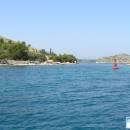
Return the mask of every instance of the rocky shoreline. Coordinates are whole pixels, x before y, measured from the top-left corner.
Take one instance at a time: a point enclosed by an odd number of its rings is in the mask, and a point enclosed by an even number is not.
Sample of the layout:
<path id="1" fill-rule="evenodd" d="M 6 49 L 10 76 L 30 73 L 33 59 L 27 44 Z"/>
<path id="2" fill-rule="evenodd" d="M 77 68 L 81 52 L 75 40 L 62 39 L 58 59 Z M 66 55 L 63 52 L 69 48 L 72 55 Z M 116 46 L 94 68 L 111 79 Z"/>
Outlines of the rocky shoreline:
<path id="1" fill-rule="evenodd" d="M 63 63 L 59 62 L 47 61 L 43 62 L 37 61 L 31 61 L 27 60 L 29 61 L 25 61 L 11 60 L 1 60 L 0 62 L 0 66 L 37 66 L 42 65 L 40 66 L 47 65 L 60 65 L 73 64 L 77 64 L 75 63 L 65 62 Z"/>

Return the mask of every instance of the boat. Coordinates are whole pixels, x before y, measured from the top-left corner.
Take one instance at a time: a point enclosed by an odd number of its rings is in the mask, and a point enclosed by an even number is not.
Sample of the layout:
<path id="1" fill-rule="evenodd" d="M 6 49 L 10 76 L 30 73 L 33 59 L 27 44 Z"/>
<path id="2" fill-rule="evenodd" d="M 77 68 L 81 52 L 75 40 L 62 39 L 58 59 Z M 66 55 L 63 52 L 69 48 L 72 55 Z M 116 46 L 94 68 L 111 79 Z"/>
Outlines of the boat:
<path id="1" fill-rule="evenodd" d="M 119 69 L 118 65 L 117 67 L 117 61 L 115 57 L 113 60 L 113 64 L 112 69 L 115 70 Z"/>

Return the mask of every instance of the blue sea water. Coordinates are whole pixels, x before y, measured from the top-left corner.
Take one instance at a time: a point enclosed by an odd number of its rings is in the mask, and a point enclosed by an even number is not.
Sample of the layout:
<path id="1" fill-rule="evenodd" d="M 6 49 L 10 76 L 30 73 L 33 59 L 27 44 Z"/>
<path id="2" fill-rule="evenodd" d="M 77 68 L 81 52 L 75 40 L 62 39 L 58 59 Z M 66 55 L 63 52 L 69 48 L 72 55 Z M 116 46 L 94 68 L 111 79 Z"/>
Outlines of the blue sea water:
<path id="1" fill-rule="evenodd" d="M 78 65 L 50 66 L 43 66 L 9 67 L 0 67 L 0 130 L 125 130 L 126 118 L 130 116 L 130 67 L 124 65 L 120 65 L 120 69 L 112 72 L 111 65 L 107 64 L 76 64 Z"/>

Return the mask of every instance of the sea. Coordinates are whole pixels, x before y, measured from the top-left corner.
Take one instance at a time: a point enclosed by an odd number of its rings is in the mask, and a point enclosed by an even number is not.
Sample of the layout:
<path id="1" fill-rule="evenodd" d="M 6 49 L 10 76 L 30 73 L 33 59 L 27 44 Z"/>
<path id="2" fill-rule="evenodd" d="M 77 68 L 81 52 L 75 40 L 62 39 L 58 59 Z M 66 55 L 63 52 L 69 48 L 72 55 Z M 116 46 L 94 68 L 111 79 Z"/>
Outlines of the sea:
<path id="1" fill-rule="evenodd" d="M 68 65 L 46 66 L 34 66 L 4 67 L 0 67 L 0 130 L 126 130 L 126 117 L 130 117 L 130 67 L 125 65 L 119 65 L 120 69 L 112 71 L 111 64 L 76 64 L 74 65 Z"/>

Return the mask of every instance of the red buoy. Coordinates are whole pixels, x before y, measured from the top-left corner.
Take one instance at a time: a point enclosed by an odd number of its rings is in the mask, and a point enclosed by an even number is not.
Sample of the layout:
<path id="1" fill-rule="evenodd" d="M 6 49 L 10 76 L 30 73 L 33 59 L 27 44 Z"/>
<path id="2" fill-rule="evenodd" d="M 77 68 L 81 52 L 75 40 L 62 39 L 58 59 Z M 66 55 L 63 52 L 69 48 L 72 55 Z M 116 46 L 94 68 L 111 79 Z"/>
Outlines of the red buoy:
<path id="1" fill-rule="evenodd" d="M 113 71 L 114 70 L 118 69 L 120 68 L 116 66 L 112 66 Z"/>
<path id="2" fill-rule="evenodd" d="M 118 65 L 117 67 L 117 62 L 116 58 L 114 58 L 113 63 L 112 69 L 115 70 L 119 69 Z"/>

